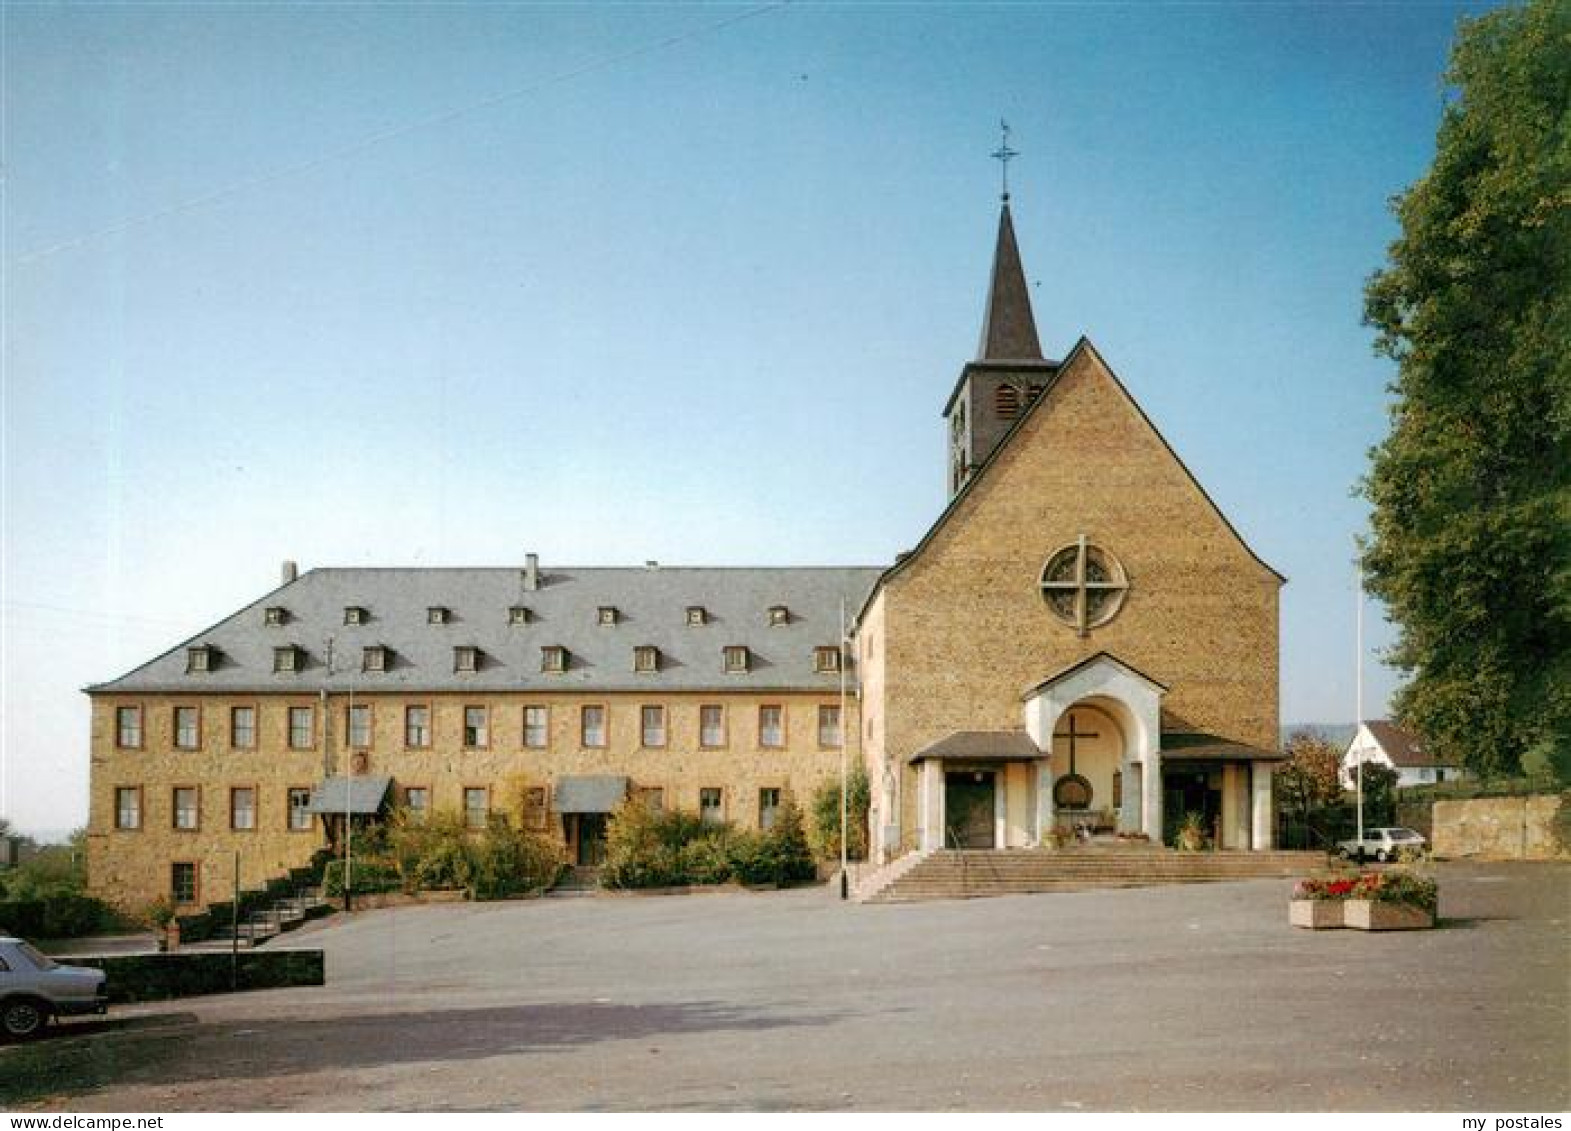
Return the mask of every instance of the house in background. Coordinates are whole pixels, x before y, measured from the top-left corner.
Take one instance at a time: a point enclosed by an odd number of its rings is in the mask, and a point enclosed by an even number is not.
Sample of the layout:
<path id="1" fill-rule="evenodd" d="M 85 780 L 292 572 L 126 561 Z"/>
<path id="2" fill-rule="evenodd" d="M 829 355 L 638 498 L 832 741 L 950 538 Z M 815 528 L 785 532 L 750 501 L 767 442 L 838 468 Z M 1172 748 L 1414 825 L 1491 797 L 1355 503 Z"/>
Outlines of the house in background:
<path id="1" fill-rule="evenodd" d="M 1379 764 L 1398 771 L 1398 788 L 1456 780 L 1464 776 L 1464 771 L 1452 762 L 1444 761 L 1426 751 L 1418 738 L 1387 720 L 1368 720 L 1361 722 L 1342 759 L 1341 774 L 1344 786 L 1353 789 L 1357 763 Z"/>

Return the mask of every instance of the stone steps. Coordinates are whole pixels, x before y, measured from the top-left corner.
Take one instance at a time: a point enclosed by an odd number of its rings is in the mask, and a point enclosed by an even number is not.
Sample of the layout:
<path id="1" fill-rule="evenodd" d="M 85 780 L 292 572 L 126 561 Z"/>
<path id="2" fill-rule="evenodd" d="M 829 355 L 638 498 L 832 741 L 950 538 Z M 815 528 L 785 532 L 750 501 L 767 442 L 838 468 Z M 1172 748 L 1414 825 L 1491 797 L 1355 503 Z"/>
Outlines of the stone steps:
<path id="1" fill-rule="evenodd" d="M 1300 875 L 1325 863 L 1323 854 L 1311 852 L 1226 852 L 1180 853 L 1154 846 L 1108 847 L 1098 846 L 1063 850 L 1019 849 L 987 852 L 943 850 L 930 853 L 905 870 L 894 872 L 889 882 L 871 886 L 859 893 L 859 901 L 882 903 L 1147 886 L 1180 883 L 1202 883 Z"/>

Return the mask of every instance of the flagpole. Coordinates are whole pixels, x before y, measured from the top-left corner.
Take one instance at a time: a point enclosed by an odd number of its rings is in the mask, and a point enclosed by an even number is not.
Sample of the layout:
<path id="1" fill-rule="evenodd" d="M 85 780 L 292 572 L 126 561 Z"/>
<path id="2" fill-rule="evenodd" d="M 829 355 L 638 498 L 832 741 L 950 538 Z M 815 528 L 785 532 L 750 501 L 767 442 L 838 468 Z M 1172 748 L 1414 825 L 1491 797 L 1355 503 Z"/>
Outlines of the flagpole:
<path id="1" fill-rule="evenodd" d="M 1355 726 L 1354 745 L 1357 750 L 1357 758 L 1355 763 L 1357 836 L 1360 862 L 1363 856 L 1362 842 L 1364 837 L 1364 800 L 1362 784 L 1365 751 L 1358 742 L 1363 723 L 1363 616 L 1362 567 L 1361 558 L 1355 554 Z"/>
<path id="2" fill-rule="evenodd" d="M 848 774 L 846 669 L 847 665 L 847 647 L 845 601 L 842 595 L 840 609 L 839 642 L 839 703 L 840 779 L 840 895 L 842 900 L 848 899 Z"/>

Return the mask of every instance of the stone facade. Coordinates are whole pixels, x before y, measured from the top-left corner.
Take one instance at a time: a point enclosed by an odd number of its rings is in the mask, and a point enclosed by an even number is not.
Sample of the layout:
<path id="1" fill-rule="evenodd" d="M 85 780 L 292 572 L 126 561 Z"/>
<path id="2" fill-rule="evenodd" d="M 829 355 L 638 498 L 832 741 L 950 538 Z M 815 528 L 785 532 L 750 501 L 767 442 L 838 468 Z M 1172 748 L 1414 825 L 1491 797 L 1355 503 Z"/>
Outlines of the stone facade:
<path id="1" fill-rule="evenodd" d="M 879 814 L 876 826 L 899 825 L 900 839 L 885 854 L 917 848 L 918 796 L 916 771 L 904 763 L 914 752 L 954 731 L 1008 731 L 1021 726 L 1022 694 L 1046 675 L 1104 651 L 1167 687 L 1161 706 L 1162 731 L 1201 732 L 1268 753 L 1278 745 L 1278 576 L 1250 552 L 1134 403 L 1096 351 L 1084 342 L 1065 362 L 1056 379 L 910 558 L 887 575 L 857 628 L 866 641 L 861 652 L 864 714 L 874 728 L 865 738 L 870 780 L 897 775 L 896 810 Z M 1084 535 L 1120 559 L 1130 586 L 1119 614 L 1083 637 L 1051 612 L 1038 585 L 1047 558 Z M 1243 807 L 1235 796 L 1224 819 L 1240 827 Z"/>
<path id="2" fill-rule="evenodd" d="M 779 789 L 803 805 L 817 784 L 839 774 L 840 747 L 819 742 L 819 708 L 840 705 L 834 692 L 744 693 L 727 689 L 711 693 L 529 693 L 357 695 L 355 702 L 371 709 L 371 742 L 353 749 L 356 773 L 392 776 L 396 789 L 427 788 L 433 810 L 461 810 L 465 788 L 487 788 L 496 808 L 515 786 L 546 787 L 568 775 L 609 774 L 630 777 L 632 789 L 661 789 L 664 806 L 697 812 L 700 788 L 722 788 L 725 818 L 743 827 L 758 827 L 760 789 Z M 333 693 L 326 701 L 333 728 L 324 736 L 320 696 L 280 694 L 95 696 L 93 706 L 89 874 L 92 893 L 124 907 L 140 907 L 169 892 L 175 861 L 197 863 L 197 904 L 231 898 L 234 853 L 239 852 L 242 888 L 252 888 L 306 862 L 326 841 L 318 819 L 301 832 L 289 829 L 288 790 L 307 789 L 344 768 L 347 696 Z M 179 786 L 199 789 L 200 821 L 195 830 L 173 828 L 173 791 Z M 229 741 L 230 710 L 238 705 L 258 711 L 255 747 L 237 750 Z M 230 828 L 230 790 L 255 788 L 255 828 L 241 831 Z M 707 748 L 699 739 L 699 708 L 719 704 L 726 714 L 724 744 Z M 581 743 L 581 709 L 588 704 L 606 708 L 606 745 L 590 748 Z M 141 708 L 141 747 L 128 749 L 117 746 L 116 713 L 122 705 Z M 430 745 L 413 749 L 405 743 L 405 707 L 430 707 Z M 198 707 L 201 726 L 195 750 L 175 747 L 175 707 Z M 545 747 L 524 746 L 524 706 L 549 709 L 549 738 Z M 288 708 L 305 707 L 313 711 L 312 744 L 304 750 L 290 747 Z M 642 745 L 641 712 L 646 705 L 665 708 L 665 744 L 657 748 Z M 140 789 L 140 828 L 116 829 L 118 788 Z M 782 708 L 784 733 L 779 747 L 761 745 L 759 712 L 762 707 Z M 464 710 L 485 706 L 488 732 L 484 745 L 464 746 Z M 552 836 L 564 836 L 563 821 L 548 810 L 542 825 Z M 848 699 L 847 739 L 856 751 L 855 699 Z"/>

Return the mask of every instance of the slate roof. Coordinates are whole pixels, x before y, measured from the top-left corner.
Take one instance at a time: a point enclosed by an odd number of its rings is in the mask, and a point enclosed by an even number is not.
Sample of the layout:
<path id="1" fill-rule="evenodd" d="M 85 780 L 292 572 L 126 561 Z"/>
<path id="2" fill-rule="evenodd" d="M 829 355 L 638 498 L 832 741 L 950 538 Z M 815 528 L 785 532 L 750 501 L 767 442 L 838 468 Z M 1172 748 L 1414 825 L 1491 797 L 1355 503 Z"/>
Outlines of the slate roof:
<path id="1" fill-rule="evenodd" d="M 957 731 L 916 751 L 905 759 L 911 764 L 927 759 L 1002 761 L 1036 760 L 1046 756 L 1024 731 Z"/>
<path id="2" fill-rule="evenodd" d="M 353 779 L 336 776 L 325 779 L 313 789 L 307 808 L 308 812 L 324 815 L 343 814 L 347 808 L 354 815 L 371 815 L 379 812 L 393 781 L 389 776 L 358 776 Z"/>
<path id="3" fill-rule="evenodd" d="M 842 601 L 849 620 L 881 574 L 879 568 L 662 568 L 542 568 L 538 590 L 525 590 L 523 570 L 515 568 L 328 568 L 312 570 L 118 679 L 86 688 L 89 693 L 304 692 L 347 689 L 351 682 L 357 691 L 566 690 L 827 690 L 838 686 L 837 674 L 815 672 L 814 649 L 838 643 Z M 722 649 L 735 644 L 750 649 L 749 671 L 730 675 L 723 670 Z M 568 649 L 568 669 L 560 674 L 541 671 L 541 648 L 555 645 Z M 187 673 L 187 649 L 202 644 L 215 648 L 211 672 Z M 274 673 L 274 649 L 288 644 L 301 648 L 299 672 Z M 657 673 L 634 672 L 634 648 L 655 645 L 662 659 Z M 362 672 L 363 648 L 378 645 L 388 648 L 386 672 Z M 455 672 L 454 648 L 479 648 L 478 671 Z M 687 625 L 687 607 L 704 606 L 708 622 L 699 628 Z M 276 606 L 288 610 L 285 624 L 265 625 L 265 609 Z M 363 624 L 345 625 L 343 613 L 350 605 L 367 611 Z M 518 604 L 530 610 L 527 624 L 509 624 L 509 608 Z M 449 624 L 428 624 L 430 607 L 449 609 Z M 618 610 L 614 627 L 596 623 L 602 605 Z M 788 624 L 770 625 L 771 606 L 788 608 Z M 327 639 L 335 643 L 331 678 L 326 665 Z"/>
<path id="4" fill-rule="evenodd" d="M 1364 720 L 1364 725 L 1395 767 L 1412 768 L 1454 764 L 1426 751 L 1421 742 L 1416 736 L 1387 720 Z"/>
<path id="5" fill-rule="evenodd" d="M 1020 255 L 1006 196 L 1002 206 L 994 260 L 977 360 L 1043 360 Z"/>

